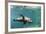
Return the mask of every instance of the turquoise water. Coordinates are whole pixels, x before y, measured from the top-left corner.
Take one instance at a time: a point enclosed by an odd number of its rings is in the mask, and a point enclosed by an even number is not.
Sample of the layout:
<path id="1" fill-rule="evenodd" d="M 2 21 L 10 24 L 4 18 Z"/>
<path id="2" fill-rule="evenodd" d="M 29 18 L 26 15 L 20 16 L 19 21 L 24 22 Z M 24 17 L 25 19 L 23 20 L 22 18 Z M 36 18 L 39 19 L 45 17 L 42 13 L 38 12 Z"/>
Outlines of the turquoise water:
<path id="1" fill-rule="evenodd" d="M 41 25 L 41 6 L 29 6 L 31 7 L 27 6 L 22 6 L 12 5 L 11 8 L 11 28 L 34 28 L 42 26 Z M 21 22 L 15 21 L 14 23 L 13 19 L 15 19 L 21 16 L 19 15 L 21 14 L 30 18 L 32 18 L 32 23 L 29 23 L 23 24 L 23 22 Z"/>

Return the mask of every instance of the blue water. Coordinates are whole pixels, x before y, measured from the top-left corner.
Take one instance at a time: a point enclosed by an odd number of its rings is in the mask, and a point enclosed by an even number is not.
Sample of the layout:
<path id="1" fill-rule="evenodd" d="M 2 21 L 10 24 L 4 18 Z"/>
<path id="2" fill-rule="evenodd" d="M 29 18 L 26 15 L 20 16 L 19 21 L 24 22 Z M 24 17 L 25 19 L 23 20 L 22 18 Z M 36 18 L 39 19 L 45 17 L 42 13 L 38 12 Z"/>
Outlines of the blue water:
<path id="1" fill-rule="evenodd" d="M 41 25 L 41 7 L 39 6 L 32 6 L 32 7 L 26 6 L 22 6 L 12 5 L 11 8 L 12 6 L 11 11 L 11 26 L 10 24 L 11 28 L 33 28 L 34 26 L 34 28 L 42 26 Z M 32 23 L 29 23 L 23 24 L 23 22 L 21 22 L 15 21 L 14 23 L 13 19 L 15 19 L 21 16 L 19 15 L 21 14 L 30 18 L 32 18 Z M 31 8 L 33 7 L 37 7 L 35 8 Z"/>

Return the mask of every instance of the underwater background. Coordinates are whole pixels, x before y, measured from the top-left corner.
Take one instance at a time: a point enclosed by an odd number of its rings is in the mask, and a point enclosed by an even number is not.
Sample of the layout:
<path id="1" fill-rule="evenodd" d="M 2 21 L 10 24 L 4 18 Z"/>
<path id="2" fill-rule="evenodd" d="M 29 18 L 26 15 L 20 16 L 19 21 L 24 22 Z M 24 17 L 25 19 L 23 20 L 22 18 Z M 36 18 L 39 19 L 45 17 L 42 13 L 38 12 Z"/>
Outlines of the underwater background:
<path id="1" fill-rule="evenodd" d="M 11 26 L 10 24 L 11 28 L 36 28 L 41 27 L 41 6 L 21 6 L 15 5 L 11 5 L 11 12 L 10 17 L 11 15 L 10 19 L 11 17 Z M 19 15 L 21 14 L 30 18 L 32 18 L 32 23 L 29 23 L 23 24 L 23 22 L 14 21 L 12 20 L 22 16 Z"/>

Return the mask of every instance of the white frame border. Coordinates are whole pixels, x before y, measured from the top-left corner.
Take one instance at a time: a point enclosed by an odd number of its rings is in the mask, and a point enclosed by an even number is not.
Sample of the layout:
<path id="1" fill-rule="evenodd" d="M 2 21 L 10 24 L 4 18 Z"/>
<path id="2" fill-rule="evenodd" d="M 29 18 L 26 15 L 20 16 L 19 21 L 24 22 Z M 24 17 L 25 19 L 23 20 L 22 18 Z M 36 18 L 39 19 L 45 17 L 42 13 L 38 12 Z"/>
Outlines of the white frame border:
<path id="1" fill-rule="evenodd" d="M 43 30 L 43 19 L 44 21 L 43 16 L 43 5 L 41 4 L 30 4 L 18 3 L 8 3 L 8 32 L 12 32 L 23 31 L 28 31 L 39 30 Z M 41 6 L 41 17 L 42 15 L 41 20 L 41 27 L 39 28 L 25 28 L 15 29 L 11 29 L 10 26 L 10 5 L 20 5 L 25 6 L 23 5 L 30 6 Z"/>

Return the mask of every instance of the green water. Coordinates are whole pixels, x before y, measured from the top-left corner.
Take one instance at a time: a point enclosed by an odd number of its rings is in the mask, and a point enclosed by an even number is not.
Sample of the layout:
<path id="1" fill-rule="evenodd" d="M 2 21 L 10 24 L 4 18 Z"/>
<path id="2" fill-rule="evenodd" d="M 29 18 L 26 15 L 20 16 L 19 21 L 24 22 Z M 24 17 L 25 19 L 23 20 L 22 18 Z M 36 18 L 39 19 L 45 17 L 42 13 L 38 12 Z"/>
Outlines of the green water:
<path id="1" fill-rule="evenodd" d="M 31 6 L 33 7 L 29 6 L 31 7 L 27 6 L 19 6 L 13 5 L 10 7 L 14 7 L 12 8 L 11 9 L 11 28 L 34 28 L 42 26 L 41 25 L 41 6 Z M 21 16 L 18 15 L 20 15 L 21 14 L 30 18 L 32 18 L 32 23 L 29 23 L 23 24 L 23 22 L 19 22 L 15 21 L 14 23 L 13 19 L 15 19 Z M 36 8 L 33 8 L 34 7 Z"/>

